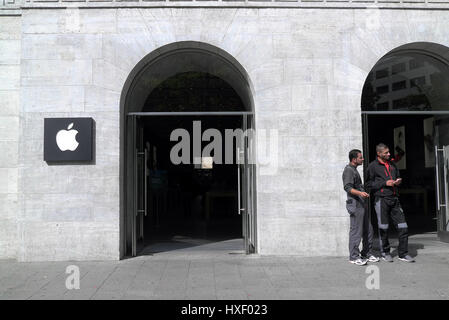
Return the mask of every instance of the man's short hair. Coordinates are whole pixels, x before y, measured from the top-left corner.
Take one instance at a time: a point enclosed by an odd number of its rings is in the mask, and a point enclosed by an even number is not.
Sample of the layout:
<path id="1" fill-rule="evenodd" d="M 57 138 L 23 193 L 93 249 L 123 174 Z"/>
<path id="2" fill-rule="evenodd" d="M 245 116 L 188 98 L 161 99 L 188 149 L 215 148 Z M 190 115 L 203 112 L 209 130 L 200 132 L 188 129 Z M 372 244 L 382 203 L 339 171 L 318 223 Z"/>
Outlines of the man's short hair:
<path id="1" fill-rule="evenodd" d="M 351 163 L 352 159 L 357 158 L 358 158 L 358 154 L 363 152 L 361 152 L 361 151 L 357 149 L 354 149 L 350 151 L 349 154 L 349 160 Z"/>
<path id="2" fill-rule="evenodd" d="M 379 143 L 376 147 L 376 152 L 380 152 L 385 149 L 388 149 L 388 146 L 382 143 Z"/>

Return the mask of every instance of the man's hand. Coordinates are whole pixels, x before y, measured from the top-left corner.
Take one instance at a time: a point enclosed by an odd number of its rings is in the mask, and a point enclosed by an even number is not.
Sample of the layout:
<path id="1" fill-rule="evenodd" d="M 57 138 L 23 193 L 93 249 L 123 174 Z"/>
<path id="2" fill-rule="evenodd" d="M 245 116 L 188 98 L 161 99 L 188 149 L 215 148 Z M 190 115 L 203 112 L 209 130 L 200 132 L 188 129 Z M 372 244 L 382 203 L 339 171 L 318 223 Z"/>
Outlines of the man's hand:
<path id="1" fill-rule="evenodd" d="M 369 194 L 365 192 L 360 192 L 359 196 L 361 196 L 363 198 L 368 198 L 369 196 Z"/>
<path id="2" fill-rule="evenodd" d="M 396 185 L 400 185 L 402 181 L 402 178 L 399 178 L 395 180 L 394 184 Z"/>
<path id="3" fill-rule="evenodd" d="M 390 186 L 391 187 L 395 185 L 396 181 L 394 180 L 390 180 L 386 181 L 386 186 Z"/>

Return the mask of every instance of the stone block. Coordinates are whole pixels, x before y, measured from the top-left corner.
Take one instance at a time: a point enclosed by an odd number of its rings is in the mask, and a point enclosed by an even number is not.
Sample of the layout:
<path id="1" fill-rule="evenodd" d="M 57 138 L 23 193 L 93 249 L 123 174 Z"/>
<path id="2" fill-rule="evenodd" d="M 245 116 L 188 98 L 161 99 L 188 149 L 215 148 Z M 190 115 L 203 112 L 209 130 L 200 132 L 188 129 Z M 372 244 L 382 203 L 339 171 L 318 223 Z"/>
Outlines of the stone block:
<path id="1" fill-rule="evenodd" d="M 0 141 L 18 141 L 19 139 L 19 117 L 17 116 L 0 116 Z"/>
<path id="2" fill-rule="evenodd" d="M 1 141 L 0 139 L 0 167 L 3 168 L 12 168 L 17 167 L 18 163 L 18 156 L 19 152 L 18 147 L 18 143 L 15 141 Z"/>
<path id="3" fill-rule="evenodd" d="M 92 83 L 96 86 L 102 87 L 119 93 L 122 91 L 124 84 L 128 76 L 128 72 L 126 72 L 115 65 L 108 62 L 104 60 L 93 60 L 93 79 Z"/>
<path id="4" fill-rule="evenodd" d="M 112 33 L 116 32 L 116 9 L 101 9 L 81 10 L 75 7 L 70 7 L 63 10 L 42 9 L 38 12 L 34 11 L 23 14 L 22 28 L 24 33 L 45 33 L 49 34 L 68 33 L 97 34 Z"/>
<path id="5" fill-rule="evenodd" d="M 8 220 L 11 224 L 15 218 L 16 220 L 19 213 L 19 198 L 18 194 L 16 194 L 10 193 L 12 194 L 1 193 L 0 196 L 0 220 Z"/>
<path id="6" fill-rule="evenodd" d="M 21 17 L 19 16 L 1 16 L 0 19 L 0 40 L 20 40 L 21 36 Z"/>
<path id="7" fill-rule="evenodd" d="M 260 16 L 259 21 L 263 21 L 263 23 L 259 23 L 258 28 L 259 34 L 263 35 L 270 36 L 274 34 L 288 34 L 296 31 L 295 28 L 295 21 L 291 19 L 288 19 L 286 11 L 282 11 L 276 10 L 277 12 L 276 16 L 264 16 L 267 14 L 267 10 L 260 10 Z"/>
<path id="8" fill-rule="evenodd" d="M 326 85 L 334 83 L 333 74 L 333 61 L 327 58 L 325 59 L 286 59 L 284 63 L 285 77 L 285 82 L 295 84 L 296 87 L 300 85 L 308 84 L 309 85 L 313 84 L 318 85 Z"/>
<path id="9" fill-rule="evenodd" d="M 261 35 L 253 35 L 247 40 L 242 42 L 243 48 L 237 52 L 234 56 L 250 75 L 250 78 L 252 78 L 252 71 L 262 65 L 267 64 L 276 59 L 273 55 L 273 40 L 271 36 Z"/>
<path id="10" fill-rule="evenodd" d="M 90 112 L 102 112 L 106 111 L 111 112 L 113 111 L 117 113 L 120 108 L 120 93 L 102 87 L 96 86 L 89 86 L 85 88 L 85 111 Z"/>
<path id="11" fill-rule="evenodd" d="M 119 230 L 117 224 L 98 222 L 25 222 L 19 224 L 19 232 L 23 237 L 23 241 L 20 246 L 18 261 L 56 261 L 79 260 L 118 260 L 119 256 Z M 41 232 L 45 229 L 45 233 Z"/>
<path id="12" fill-rule="evenodd" d="M 335 40 L 331 37 L 336 36 L 331 32 L 321 31 L 313 31 L 309 30 L 306 32 L 291 34 L 273 34 L 273 43 L 274 57 L 277 58 L 319 58 L 323 59 L 332 57 L 335 55 L 335 51 L 329 50 Z"/>
<path id="13" fill-rule="evenodd" d="M 262 191 L 266 193 L 273 193 L 280 194 L 290 192 L 304 192 L 304 185 L 301 181 L 307 181 L 309 173 L 306 167 L 293 166 L 291 167 L 280 167 L 275 175 L 260 175 L 257 177 L 258 181 L 258 190 Z M 282 202 L 283 200 L 283 195 L 277 199 Z"/>
<path id="14" fill-rule="evenodd" d="M 0 40 L 0 65 L 16 65 L 20 64 L 20 45 L 21 45 L 20 41 L 14 40 Z"/>
<path id="15" fill-rule="evenodd" d="M 330 90 L 332 93 L 333 100 L 331 106 L 332 109 L 347 110 L 347 111 L 358 112 L 361 110 L 361 105 L 360 107 L 362 91 L 361 89 L 357 90 L 343 87 L 336 85 L 331 88 Z"/>
<path id="16" fill-rule="evenodd" d="M 22 50 L 22 59 L 31 60 L 29 59 L 58 60 L 70 60 L 99 59 L 102 55 L 102 36 L 99 34 L 25 34 L 22 41 L 23 45 Z"/>
<path id="17" fill-rule="evenodd" d="M 169 19 L 161 20 L 157 20 L 153 17 L 144 16 L 144 20 L 146 25 L 149 31 L 154 42 L 157 47 L 174 42 L 176 42 L 176 36 L 174 30 L 173 22 Z"/>
<path id="18" fill-rule="evenodd" d="M 41 144 L 44 139 L 44 118 L 49 117 L 49 118 L 54 117 L 58 117 L 57 114 L 48 113 L 26 112 L 22 113 L 21 126 L 21 130 L 20 134 L 22 139 L 20 141 L 41 141 Z M 63 117 L 66 116 L 65 114 L 59 116 Z M 40 150 L 43 152 L 43 149 Z"/>
<path id="19" fill-rule="evenodd" d="M 47 86 L 70 85 L 74 86 L 81 85 L 87 85 L 92 84 L 92 61 L 88 60 L 22 60 L 21 71 L 21 76 L 22 86 Z"/>
<path id="20" fill-rule="evenodd" d="M 17 222 L 13 219 L 9 220 L 0 219 L 0 223 L 2 227 L 2 231 L 0 237 L 0 259 L 16 259 L 17 257 L 18 238 L 17 227 Z"/>
<path id="21" fill-rule="evenodd" d="M 257 213 L 258 217 L 272 217 L 283 218 L 286 216 L 286 212 L 285 203 L 282 199 L 282 193 L 277 193 L 263 192 L 265 191 L 263 187 L 266 183 L 259 183 L 261 190 L 257 195 Z"/>
<path id="22" fill-rule="evenodd" d="M 103 34 L 110 33 L 117 33 L 117 20 L 116 9 L 93 9 L 91 10 L 79 10 L 80 32 L 83 33 Z M 77 14 L 75 9 L 73 14 Z"/>
<path id="23" fill-rule="evenodd" d="M 251 74 L 251 78 L 255 91 L 259 91 L 265 89 L 281 85 L 283 81 L 284 71 L 283 61 L 274 59 L 274 60 L 264 63 L 252 70 Z"/>
<path id="24" fill-rule="evenodd" d="M 283 112 L 277 115 L 278 121 L 279 136 L 309 136 L 312 130 L 310 122 L 310 118 L 311 114 L 310 112 L 299 112 L 289 113 Z"/>
<path id="25" fill-rule="evenodd" d="M 279 152 L 280 160 L 280 166 L 285 167 L 304 168 L 306 163 L 313 160 L 314 154 L 313 150 L 319 145 L 320 146 L 320 150 L 324 150 L 323 140 L 318 137 L 285 136 L 280 138 L 279 146 L 280 146 Z"/>
<path id="26" fill-rule="evenodd" d="M 225 8 L 227 9 L 219 9 L 217 8 L 213 10 L 202 10 L 201 17 L 202 31 L 201 29 L 200 39 L 203 41 L 220 47 L 221 42 L 228 31 L 228 27 L 232 22 L 236 14 L 239 9 Z"/>
<path id="27" fill-rule="evenodd" d="M 16 90 L 20 88 L 20 66 L 18 65 L 0 65 L 0 90 Z"/>
<path id="28" fill-rule="evenodd" d="M 287 111 L 291 111 L 292 97 L 292 90 L 291 86 L 287 85 L 283 85 L 270 88 L 256 92 L 255 98 L 255 108 L 257 112 L 268 112 Z"/>
<path id="29" fill-rule="evenodd" d="M 77 112 L 84 111 L 84 101 L 85 89 L 81 86 L 56 86 L 46 87 L 34 86 L 32 87 L 22 87 L 21 91 L 22 95 L 21 103 L 23 112 Z"/>
<path id="30" fill-rule="evenodd" d="M 352 126 L 357 124 L 349 121 L 349 116 L 350 112 L 345 110 L 329 110 L 325 112 L 318 110 L 312 110 L 309 114 L 310 118 L 309 119 L 310 130 L 311 136 L 317 137 L 320 136 L 348 136 L 348 129 Z M 360 113 L 358 113 L 360 120 L 361 123 L 361 117 Z"/>
<path id="31" fill-rule="evenodd" d="M 18 115 L 19 113 L 20 99 L 20 95 L 19 90 L 9 90 L 1 91 L 0 89 L 0 101 L 2 101 L 2 116 L 11 116 Z"/>
<path id="32" fill-rule="evenodd" d="M 14 194 L 18 192 L 18 169 L 16 168 L 0 168 L 0 181 L 3 183 L 0 183 L 0 194 L 10 193 Z"/>
<path id="33" fill-rule="evenodd" d="M 21 190 L 24 193 L 54 194 L 68 193 L 70 188 L 68 175 L 82 174 L 80 172 L 76 173 L 70 166 L 54 166 L 47 166 L 25 167 L 21 168 L 19 173 Z M 77 185 L 74 186 L 76 189 Z"/>
<path id="34" fill-rule="evenodd" d="M 347 217 L 336 218 L 328 217 L 305 217 L 307 218 L 285 219 L 278 219 L 274 218 L 266 219 L 262 219 L 260 227 L 259 238 L 259 250 L 261 255 L 271 255 L 269 254 L 284 255 L 313 256 L 342 256 L 347 254 L 347 248 L 349 221 Z M 272 239 L 278 239 L 274 242 Z"/>
<path id="35" fill-rule="evenodd" d="M 302 84 L 292 87 L 292 108 L 294 111 L 299 110 L 319 110 L 322 112 L 330 108 L 331 107 L 329 102 L 332 98 L 329 94 L 329 85 L 316 85 Z"/>
<path id="36" fill-rule="evenodd" d="M 335 33 L 337 31 L 350 31 L 354 26 L 354 12 L 351 10 L 331 10 L 310 9 L 306 10 L 288 10 L 289 17 L 293 22 L 294 32 L 299 33 L 307 33 L 308 31 L 317 32 Z"/>
<path id="37" fill-rule="evenodd" d="M 38 11 L 32 10 L 25 10 L 22 14 L 22 30 L 23 34 L 34 33 L 32 34 L 41 33 L 45 33 L 52 34 L 63 33 L 65 24 L 69 16 L 65 11 L 61 12 L 60 10 L 43 9 Z"/>
<path id="38" fill-rule="evenodd" d="M 145 26 L 145 31 L 140 31 L 139 27 L 130 27 L 131 30 L 126 33 L 122 32 L 119 34 L 105 34 L 102 38 L 102 58 L 109 63 L 120 66 L 120 69 L 124 70 L 130 73 L 131 71 L 141 59 L 151 52 L 156 48 L 153 40 Z M 133 28 L 137 30 L 132 31 Z"/>

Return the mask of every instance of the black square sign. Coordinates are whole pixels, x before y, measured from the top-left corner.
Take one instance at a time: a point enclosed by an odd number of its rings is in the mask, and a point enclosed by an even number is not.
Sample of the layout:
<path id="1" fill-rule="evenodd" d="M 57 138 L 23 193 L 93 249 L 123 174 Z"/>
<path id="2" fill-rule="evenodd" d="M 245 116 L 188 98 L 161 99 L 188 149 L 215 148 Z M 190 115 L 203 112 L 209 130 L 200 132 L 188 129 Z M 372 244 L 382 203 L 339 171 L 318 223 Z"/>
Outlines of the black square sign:
<path id="1" fill-rule="evenodd" d="M 44 161 L 92 161 L 93 137 L 93 118 L 44 118 Z"/>

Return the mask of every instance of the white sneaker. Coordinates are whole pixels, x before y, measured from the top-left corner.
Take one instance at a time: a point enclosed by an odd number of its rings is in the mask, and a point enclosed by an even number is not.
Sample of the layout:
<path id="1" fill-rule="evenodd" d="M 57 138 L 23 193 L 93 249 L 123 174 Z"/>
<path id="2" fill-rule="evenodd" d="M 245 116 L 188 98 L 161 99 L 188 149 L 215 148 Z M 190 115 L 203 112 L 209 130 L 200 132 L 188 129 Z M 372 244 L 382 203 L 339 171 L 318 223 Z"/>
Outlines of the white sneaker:
<path id="1" fill-rule="evenodd" d="M 364 265 L 368 264 L 367 263 L 367 261 L 363 259 L 359 258 L 354 260 L 349 260 L 350 263 L 361 266 Z"/>
<path id="2" fill-rule="evenodd" d="M 381 259 L 373 255 L 369 255 L 368 257 L 363 257 L 363 259 L 368 261 L 369 262 L 379 262 L 380 260 Z"/>
<path id="3" fill-rule="evenodd" d="M 409 255 L 404 256 L 406 257 L 399 257 L 398 259 L 402 261 L 409 262 L 415 262 L 415 260 Z"/>

